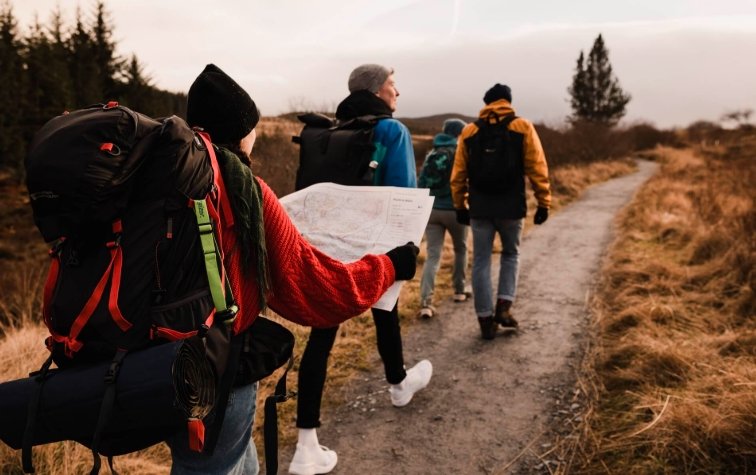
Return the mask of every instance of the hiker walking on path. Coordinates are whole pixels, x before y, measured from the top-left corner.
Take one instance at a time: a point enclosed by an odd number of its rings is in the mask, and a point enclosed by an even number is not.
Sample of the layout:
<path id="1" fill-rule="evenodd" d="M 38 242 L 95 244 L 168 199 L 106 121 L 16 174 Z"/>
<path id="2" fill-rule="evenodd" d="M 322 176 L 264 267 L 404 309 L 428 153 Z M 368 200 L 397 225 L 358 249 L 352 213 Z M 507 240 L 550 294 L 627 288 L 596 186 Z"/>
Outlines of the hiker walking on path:
<path id="1" fill-rule="evenodd" d="M 454 262 L 452 278 L 455 302 L 465 302 L 471 295 L 466 286 L 467 250 L 468 226 L 457 222 L 451 195 L 450 178 L 457 146 L 457 138 L 466 124 L 462 119 L 452 118 L 444 122 L 442 131 L 433 138 L 433 148 L 425 158 L 418 180 L 418 187 L 429 188 L 431 194 L 434 198 L 433 208 L 425 232 L 427 256 L 423 268 L 420 286 L 421 307 L 418 315 L 422 318 L 430 318 L 436 315 L 436 308 L 432 305 L 436 276 L 439 269 L 445 234 L 448 231 L 452 239 L 454 252 Z"/>
<path id="2" fill-rule="evenodd" d="M 336 117 L 339 122 L 365 116 L 385 116 L 375 123 L 373 141 L 376 149 L 372 158 L 377 164 L 373 184 L 379 186 L 416 187 L 416 170 L 410 133 L 406 126 L 391 117 L 396 108 L 399 92 L 395 85 L 393 70 L 377 64 L 365 64 L 354 69 L 348 79 L 349 95 L 337 106 Z M 302 475 L 331 472 L 337 462 L 336 452 L 320 445 L 316 433 L 316 428 L 320 427 L 320 409 L 327 368 L 328 358 L 337 334 L 338 326 L 327 328 L 312 328 L 299 368 L 297 415 L 298 441 L 289 469 L 290 473 Z M 398 310 L 396 305 L 389 311 L 372 308 L 372 313 L 376 329 L 377 345 L 384 367 L 392 404 L 398 407 L 408 404 L 416 392 L 427 386 L 432 374 L 432 364 L 424 359 L 409 369 L 405 369 Z"/>
<path id="3" fill-rule="evenodd" d="M 533 223 L 540 225 L 548 219 L 551 195 L 546 158 L 536 130 L 530 121 L 516 116 L 512 104 L 511 88 L 497 83 L 484 94 L 485 105 L 480 111 L 478 120 L 466 126 L 461 133 L 451 179 L 452 196 L 458 222 L 471 225 L 473 237 L 473 256 L 472 279 L 475 310 L 483 339 L 494 339 L 498 325 L 516 330 L 518 323 L 510 311 L 516 295 L 519 261 L 519 247 L 524 219 L 527 213 L 525 186 L 525 176 L 530 182 L 538 204 Z M 498 232 L 502 246 L 497 293 L 494 301 L 491 278 L 491 256 L 494 238 Z"/>
<path id="4" fill-rule="evenodd" d="M 226 223 L 220 244 L 232 291 L 240 305 L 236 321 L 251 323 L 266 306 L 292 322 L 314 327 L 332 326 L 368 310 L 395 280 L 411 279 L 415 273 L 417 247 L 410 244 L 393 249 L 385 255 L 368 255 L 348 265 L 332 259 L 305 241 L 290 220 L 272 190 L 246 166 L 256 137 L 255 127 L 259 119 L 259 112 L 252 98 L 231 78 L 212 63 L 196 78 L 189 91 L 187 107 L 188 124 L 203 128 L 219 146 L 218 156 L 235 223 Z M 212 456 L 189 451 L 186 431 L 179 433 L 167 441 L 171 450 L 173 474 L 200 474 L 213 473 L 255 475 L 259 470 L 256 450 L 251 436 L 257 385 L 241 382 L 232 391 L 216 448 Z"/>

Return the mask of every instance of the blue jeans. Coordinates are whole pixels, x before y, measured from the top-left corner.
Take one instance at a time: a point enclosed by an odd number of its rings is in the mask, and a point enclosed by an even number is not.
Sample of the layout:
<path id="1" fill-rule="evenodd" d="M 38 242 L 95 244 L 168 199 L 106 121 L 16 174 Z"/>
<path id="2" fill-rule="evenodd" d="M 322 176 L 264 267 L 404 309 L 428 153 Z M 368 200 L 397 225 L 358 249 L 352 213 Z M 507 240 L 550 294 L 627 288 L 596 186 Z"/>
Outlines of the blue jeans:
<path id="1" fill-rule="evenodd" d="M 471 223 L 473 238 L 473 254 L 472 281 L 475 311 L 478 317 L 493 316 L 495 303 L 492 293 L 491 260 L 493 244 L 496 233 L 498 233 L 502 244 L 498 285 L 496 298 L 514 301 L 517 283 L 519 260 L 519 246 L 523 223 L 523 219 L 480 219 L 472 218 Z"/>
<path id="2" fill-rule="evenodd" d="M 455 293 L 462 294 L 465 290 L 465 275 L 467 263 L 467 246 L 468 226 L 458 223 L 456 219 L 456 212 L 452 210 L 433 209 L 431 213 L 425 232 L 426 239 L 427 257 L 423 269 L 420 287 L 421 291 L 421 306 L 431 305 L 434 289 L 436 275 L 440 265 L 440 260 L 444 242 L 445 232 L 448 231 L 452 239 L 454 250 L 454 263 L 452 279 Z"/>
<path id="3" fill-rule="evenodd" d="M 256 405 L 257 382 L 244 386 L 234 388 L 229 397 L 228 405 L 219 437 L 213 455 L 209 456 L 190 450 L 188 444 L 188 431 L 182 431 L 166 441 L 171 450 L 172 462 L 171 475 L 257 475 L 259 471 L 259 465 L 255 445 L 251 437 Z"/>

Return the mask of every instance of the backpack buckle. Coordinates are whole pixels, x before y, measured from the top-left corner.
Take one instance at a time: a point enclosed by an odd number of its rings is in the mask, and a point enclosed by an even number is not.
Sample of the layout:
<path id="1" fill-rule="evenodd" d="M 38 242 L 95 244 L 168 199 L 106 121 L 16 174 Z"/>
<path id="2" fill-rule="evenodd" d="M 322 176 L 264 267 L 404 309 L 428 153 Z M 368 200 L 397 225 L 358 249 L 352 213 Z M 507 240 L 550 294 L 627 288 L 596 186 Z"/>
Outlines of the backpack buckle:
<path id="1" fill-rule="evenodd" d="M 55 258 L 59 256 L 65 241 L 65 237 L 62 237 L 56 241 L 52 246 L 48 252 L 48 253 L 51 258 Z"/>
<path id="2" fill-rule="evenodd" d="M 109 249 L 113 249 L 119 247 L 121 243 L 122 235 L 120 232 L 116 234 L 115 233 L 113 240 L 106 243 L 106 247 Z"/>
<path id="3" fill-rule="evenodd" d="M 221 319 L 224 323 L 228 324 L 232 323 L 235 319 L 238 312 L 238 305 L 232 304 L 227 308 L 223 310 L 216 312 L 216 316 Z"/>
<path id="4" fill-rule="evenodd" d="M 106 373 L 104 380 L 105 384 L 112 384 L 115 382 L 118 371 L 119 364 L 115 362 L 111 362 L 111 363 Z"/>
<path id="5" fill-rule="evenodd" d="M 104 381 L 106 385 L 111 385 L 116 381 L 120 368 L 122 362 L 128 350 L 118 349 L 113 359 L 110 364 L 105 376 Z"/>

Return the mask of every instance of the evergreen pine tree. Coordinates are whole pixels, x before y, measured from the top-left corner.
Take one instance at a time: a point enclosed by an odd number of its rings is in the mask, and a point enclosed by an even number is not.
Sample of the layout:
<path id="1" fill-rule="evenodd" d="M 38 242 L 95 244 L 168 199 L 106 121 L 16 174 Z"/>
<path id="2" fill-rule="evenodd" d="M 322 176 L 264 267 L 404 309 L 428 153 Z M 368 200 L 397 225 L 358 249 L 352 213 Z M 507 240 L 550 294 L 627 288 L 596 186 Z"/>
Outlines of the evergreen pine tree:
<path id="1" fill-rule="evenodd" d="M 109 15 L 105 8 L 104 0 L 98 0 L 95 9 L 95 19 L 91 29 L 92 51 L 97 73 L 98 88 L 103 96 L 103 101 L 111 100 L 118 97 L 121 91 L 120 77 L 123 73 L 125 63 L 115 55 L 116 45 L 112 38 L 113 34 L 113 28 L 109 23 Z"/>
<path id="2" fill-rule="evenodd" d="M 98 66 L 95 61 L 95 53 L 94 40 L 83 22 L 81 8 L 77 8 L 75 26 L 69 40 L 69 52 L 70 56 L 69 67 L 75 107 L 83 107 L 91 104 L 103 102 L 104 93 L 100 79 Z"/>
<path id="3" fill-rule="evenodd" d="M 56 97 L 52 99 L 52 106 L 58 110 L 53 113 L 59 113 L 65 110 L 69 110 L 75 107 L 72 81 L 68 65 L 70 53 L 68 43 L 68 39 L 65 35 L 65 28 L 62 12 L 58 6 L 51 16 L 51 24 L 49 30 L 51 41 L 50 74 L 57 83 Z"/>
<path id="4" fill-rule="evenodd" d="M 31 139 L 38 125 L 72 107 L 72 89 L 67 62 L 68 51 L 63 39 L 61 10 L 56 10 L 51 17 L 51 27 L 46 28 L 37 21 L 32 27 L 25 41 L 24 55 L 26 64 L 25 72 L 27 88 L 24 94 L 27 104 L 24 114 L 28 119 L 23 122 L 32 124 L 31 128 L 23 134 L 27 140 Z"/>
<path id="5" fill-rule="evenodd" d="M 0 168 L 6 168 L 18 171 L 21 166 L 20 159 L 25 155 L 25 148 L 24 141 L 21 135 L 21 123 L 18 112 L 24 109 L 24 97 L 21 92 L 24 88 L 23 79 L 20 73 L 23 69 L 22 45 L 17 32 L 17 21 L 13 14 L 12 8 L 8 0 L 4 0 L 0 6 L 0 86 L 0 139 Z"/>
<path id="6" fill-rule="evenodd" d="M 144 72 L 143 66 L 133 54 L 124 73 L 124 80 L 123 93 L 121 97 L 123 104 L 130 108 L 144 113 L 148 115 L 154 114 L 154 90 L 151 85 L 151 79 Z"/>
<path id="7" fill-rule="evenodd" d="M 10 0 L 0 0 L 0 111 L 0 168 L 13 169 L 21 179 L 26 148 L 39 128 L 50 119 L 66 110 L 71 110 L 110 100 L 116 100 L 133 109 L 155 117 L 162 117 L 171 115 L 186 116 L 186 95 L 155 88 L 135 55 L 127 63 L 117 56 L 113 32 L 103 0 L 97 1 L 92 20 L 84 19 L 80 8 L 76 8 L 75 23 L 72 28 L 65 26 L 60 8 L 54 11 L 48 27 L 36 20 L 24 38 L 19 38 L 17 21 L 13 14 Z"/>
<path id="8" fill-rule="evenodd" d="M 576 69 L 572 84 L 568 89 L 571 99 L 571 105 L 573 112 L 571 118 L 572 122 L 586 121 L 611 126 L 615 125 L 626 113 L 626 106 L 632 97 L 620 88 L 618 79 L 614 76 L 605 45 L 601 33 L 594 42 L 586 63 L 582 50 L 577 61 Z"/>

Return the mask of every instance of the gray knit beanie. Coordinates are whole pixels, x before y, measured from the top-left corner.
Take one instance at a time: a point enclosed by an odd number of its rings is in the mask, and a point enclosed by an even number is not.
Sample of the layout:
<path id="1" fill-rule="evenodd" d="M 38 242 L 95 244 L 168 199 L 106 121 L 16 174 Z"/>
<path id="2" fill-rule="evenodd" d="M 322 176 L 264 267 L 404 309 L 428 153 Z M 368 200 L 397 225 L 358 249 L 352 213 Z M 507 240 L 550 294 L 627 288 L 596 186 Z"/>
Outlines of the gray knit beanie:
<path id="1" fill-rule="evenodd" d="M 348 80 L 348 88 L 350 93 L 361 90 L 367 90 L 373 93 L 377 93 L 380 88 L 385 82 L 388 77 L 395 71 L 384 66 L 376 64 L 364 64 L 354 69 L 351 73 Z"/>
<path id="2" fill-rule="evenodd" d="M 459 136 L 462 130 L 466 124 L 463 120 L 455 118 L 451 118 L 444 121 L 442 133 L 455 137 Z"/>

